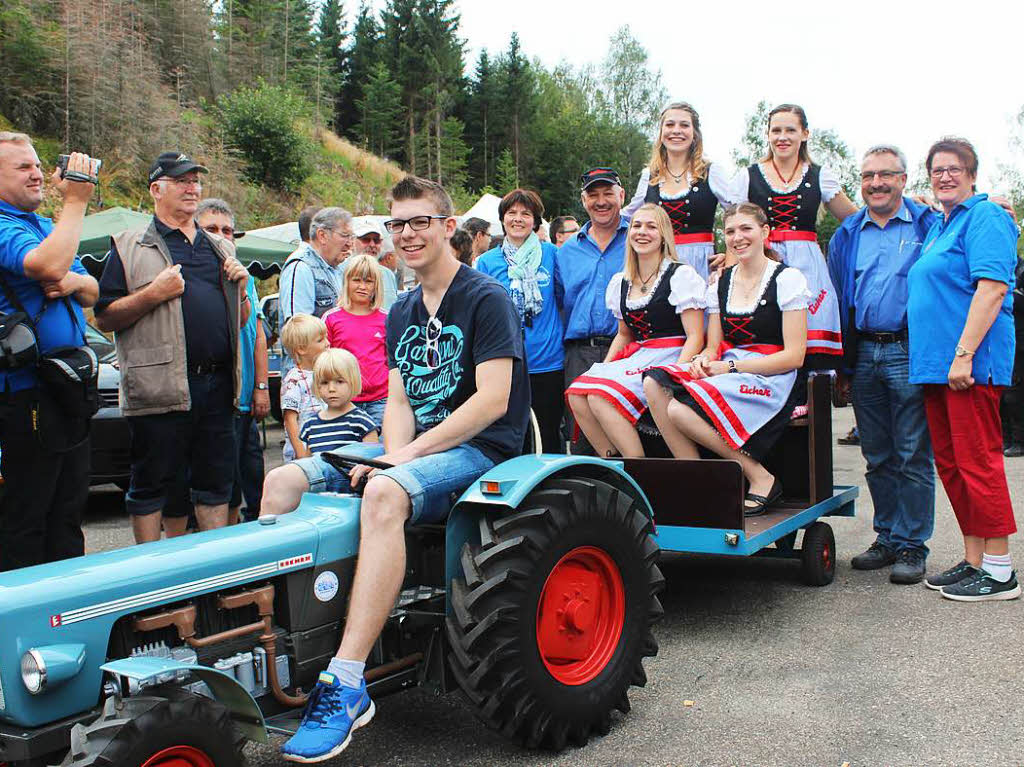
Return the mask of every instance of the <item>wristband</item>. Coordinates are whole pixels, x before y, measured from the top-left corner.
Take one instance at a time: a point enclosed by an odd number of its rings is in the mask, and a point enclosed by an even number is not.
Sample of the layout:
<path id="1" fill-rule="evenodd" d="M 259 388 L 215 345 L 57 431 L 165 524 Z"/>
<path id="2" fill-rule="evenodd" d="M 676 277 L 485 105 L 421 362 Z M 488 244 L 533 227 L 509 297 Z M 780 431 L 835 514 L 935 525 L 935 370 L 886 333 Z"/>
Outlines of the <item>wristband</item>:
<path id="1" fill-rule="evenodd" d="M 728 360 L 729 373 L 734 373 L 738 372 L 736 367 L 736 363 L 733 359 Z"/>

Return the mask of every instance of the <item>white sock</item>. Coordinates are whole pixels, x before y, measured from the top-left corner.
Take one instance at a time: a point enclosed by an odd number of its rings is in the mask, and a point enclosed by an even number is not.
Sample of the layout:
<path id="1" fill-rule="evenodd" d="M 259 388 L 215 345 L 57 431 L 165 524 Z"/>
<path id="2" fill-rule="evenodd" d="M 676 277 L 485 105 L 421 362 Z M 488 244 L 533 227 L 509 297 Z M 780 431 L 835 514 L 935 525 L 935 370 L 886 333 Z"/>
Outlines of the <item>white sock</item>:
<path id="1" fill-rule="evenodd" d="M 987 572 L 996 580 L 1000 582 L 1007 582 L 1012 575 L 1011 558 L 1009 554 L 1003 555 L 993 555 L 987 553 L 983 555 L 982 568 Z"/>
<path id="2" fill-rule="evenodd" d="M 342 686 L 353 688 L 359 688 L 363 678 L 365 663 L 351 660 L 342 659 L 335 657 L 330 661 L 327 672 L 336 676 Z"/>

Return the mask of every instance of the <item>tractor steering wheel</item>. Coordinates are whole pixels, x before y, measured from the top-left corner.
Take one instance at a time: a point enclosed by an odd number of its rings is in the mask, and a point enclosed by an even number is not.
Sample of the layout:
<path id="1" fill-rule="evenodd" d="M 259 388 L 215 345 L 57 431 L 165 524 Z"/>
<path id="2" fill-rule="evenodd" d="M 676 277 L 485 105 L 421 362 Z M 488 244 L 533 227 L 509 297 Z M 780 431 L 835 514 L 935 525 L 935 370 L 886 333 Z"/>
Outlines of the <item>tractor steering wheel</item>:
<path id="1" fill-rule="evenodd" d="M 394 467 L 390 464 L 361 456 L 341 454 L 333 452 L 320 453 L 320 458 L 339 471 L 346 474 L 357 465 L 363 465 L 378 469 L 389 469 Z M 369 477 L 365 474 L 358 485 L 351 487 L 354 493 L 361 495 L 366 482 Z"/>

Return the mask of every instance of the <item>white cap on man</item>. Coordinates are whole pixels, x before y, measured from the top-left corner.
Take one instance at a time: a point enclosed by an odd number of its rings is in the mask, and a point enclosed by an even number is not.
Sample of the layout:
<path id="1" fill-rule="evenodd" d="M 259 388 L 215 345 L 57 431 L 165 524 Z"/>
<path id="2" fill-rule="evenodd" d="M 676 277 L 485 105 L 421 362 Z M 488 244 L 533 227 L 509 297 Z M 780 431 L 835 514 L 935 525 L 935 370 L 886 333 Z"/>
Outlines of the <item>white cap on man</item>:
<path id="1" fill-rule="evenodd" d="M 383 229 L 374 218 L 367 216 L 355 218 L 353 224 L 353 233 L 358 240 L 370 234 L 376 234 L 383 240 L 385 239 Z"/>

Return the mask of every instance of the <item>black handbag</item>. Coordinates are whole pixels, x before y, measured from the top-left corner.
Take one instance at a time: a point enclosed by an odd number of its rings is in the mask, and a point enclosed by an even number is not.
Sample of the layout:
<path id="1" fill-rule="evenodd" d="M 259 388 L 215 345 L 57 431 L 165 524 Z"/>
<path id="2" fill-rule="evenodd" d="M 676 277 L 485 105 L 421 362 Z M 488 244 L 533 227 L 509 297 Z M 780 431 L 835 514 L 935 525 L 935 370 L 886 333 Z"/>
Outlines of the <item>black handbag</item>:
<path id="1" fill-rule="evenodd" d="M 38 344 L 32 321 L 25 312 L 17 311 L 7 314 L 0 313 L 0 370 L 15 370 L 21 368 L 34 366 L 38 363 L 40 356 Z"/>

